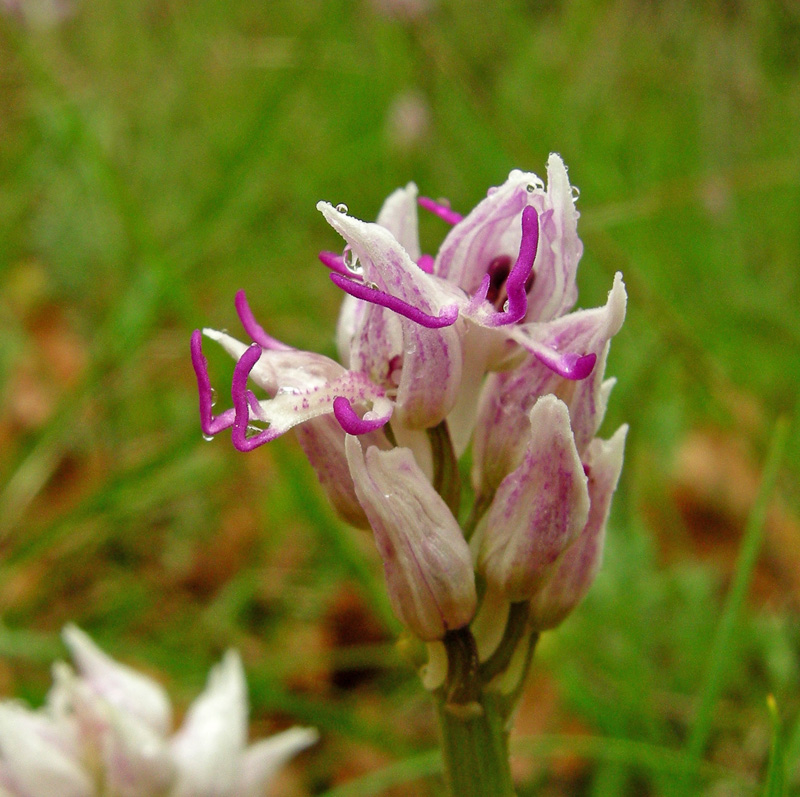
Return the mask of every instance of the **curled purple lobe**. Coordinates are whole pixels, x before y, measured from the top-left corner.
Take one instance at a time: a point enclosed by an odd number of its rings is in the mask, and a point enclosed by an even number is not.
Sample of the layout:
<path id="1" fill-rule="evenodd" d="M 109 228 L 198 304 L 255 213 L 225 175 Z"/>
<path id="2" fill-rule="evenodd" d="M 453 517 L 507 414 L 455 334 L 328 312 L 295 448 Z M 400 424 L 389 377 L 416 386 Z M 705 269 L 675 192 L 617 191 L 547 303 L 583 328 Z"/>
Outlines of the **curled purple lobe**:
<path id="1" fill-rule="evenodd" d="M 208 363 L 202 352 L 202 334 L 200 330 L 195 330 L 191 337 L 191 358 L 197 381 L 199 398 L 199 407 L 202 433 L 207 436 L 212 436 L 232 426 L 234 422 L 234 409 L 229 409 L 219 415 L 213 415 L 213 392 L 208 374 Z"/>
<path id="2" fill-rule="evenodd" d="M 336 285 L 350 295 L 368 302 L 385 307 L 424 327 L 435 329 L 451 326 L 458 319 L 458 308 L 455 304 L 444 307 L 437 316 L 426 313 L 401 299 L 377 288 L 373 288 L 332 272 L 329 277 Z"/>
<path id="3" fill-rule="evenodd" d="M 248 304 L 244 290 L 240 290 L 236 293 L 235 300 L 235 307 L 243 327 L 252 340 L 263 348 L 268 350 L 281 351 L 292 351 L 293 347 L 287 345 L 267 334 L 263 328 L 257 322 Z"/>
<path id="4" fill-rule="evenodd" d="M 425 209 L 452 225 L 459 223 L 463 219 L 462 215 L 454 211 L 447 205 L 436 201 L 427 197 L 418 197 L 418 204 Z"/>
<path id="5" fill-rule="evenodd" d="M 501 311 L 492 313 L 485 319 L 485 324 L 493 327 L 510 325 L 516 323 L 525 317 L 527 310 L 527 285 L 532 273 L 538 247 L 539 236 L 538 213 L 532 206 L 526 206 L 523 210 L 521 218 L 522 235 L 518 257 L 505 282 L 508 300 Z M 488 298 L 489 291 L 492 286 L 492 277 L 488 272 L 483 278 L 480 286 L 471 303 Z"/>
<path id="6" fill-rule="evenodd" d="M 353 408 L 351 403 L 346 397 L 338 396 L 333 401 L 333 409 L 335 417 L 344 431 L 349 434 L 354 435 L 360 435 L 375 431 L 383 426 L 389 421 L 391 414 L 381 417 L 373 419 L 360 419 Z"/>
<path id="7" fill-rule="evenodd" d="M 261 356 L 262 350 L 260 345 L 254 344 L 248 348 L 238 361 L 234 369 L 231 391 L 235 416 L 231 434 L 233 444 L 236 449 L 243 452 L 248 452 L 278 437 L 280 433 L 271 427 L 251 436 L 247 435 L 250 428 L 250 410 L 259 406 L 257 398 L 247 387 L 247 380 L 250 373 Z"/>
<path id="8" fill-rule="evenodd" d="M 343 427 L 355 434 L 365 434 L 387 423 L 393 412 L 393 403 L 386 398 L 383 390 L 372 383 L 364 374 L 342 370 L 340 377 L 321 382 L 313 380 L 304 387 L 288 384 L 280 387 L 274 397 L 260 401 L 248 387 L 248 381 L 262 356 L 270 356 L 256 343 L 245 350 L 235 366 L 231 391 L 234 406 L 233 410 L 232 443 L 239 451 L 249 451 L 275 439 L 297 425 L 333 412 Z M 360 419 L 353 409 L 351 402 L 365 403 L 372 406 L 372 412 L 377 418 Z M 268 424 L 267 428 L 254 432 L 253 422 Z"/>

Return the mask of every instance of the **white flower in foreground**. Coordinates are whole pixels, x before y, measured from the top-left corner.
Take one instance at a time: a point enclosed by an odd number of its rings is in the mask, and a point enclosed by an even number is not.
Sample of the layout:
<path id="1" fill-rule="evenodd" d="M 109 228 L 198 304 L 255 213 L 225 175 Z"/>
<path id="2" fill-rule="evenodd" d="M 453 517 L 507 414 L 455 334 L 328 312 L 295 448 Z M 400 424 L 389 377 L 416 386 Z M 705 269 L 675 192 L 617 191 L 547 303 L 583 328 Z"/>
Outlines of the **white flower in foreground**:
<path id="1" fill-rule="evenodd" d="M 317 732 L 313 729 L 293 728 L 247 747 L 247 698 L 243 668 L 238 654 L 230 650 L 210 674 L 206 689 L 188 709 L 183 726 L 170 738 L 171 708 L 162 686 L 104 654 L 77 626 L 68 626 L 63 633 L 77 669 L 61 662 L 54 666 L 54 685 L 43 708 L 35 711 L 13 701 L 0 702 L 0 797 L 262 797 L 276 772 L 291 756 L 317 741 Z"/>

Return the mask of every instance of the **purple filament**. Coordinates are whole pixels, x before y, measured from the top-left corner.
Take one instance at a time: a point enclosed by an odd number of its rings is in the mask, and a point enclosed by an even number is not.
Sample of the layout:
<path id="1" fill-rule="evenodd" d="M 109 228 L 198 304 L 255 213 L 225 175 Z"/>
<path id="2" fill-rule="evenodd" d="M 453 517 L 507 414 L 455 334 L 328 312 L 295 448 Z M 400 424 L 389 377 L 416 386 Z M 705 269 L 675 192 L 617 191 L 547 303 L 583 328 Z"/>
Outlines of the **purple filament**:
<path id="1" fill-rule="evenodd" d="M 354 273 L 347 268 L 344 261 L 344 257 L 334 252 L 326 251 L 321 251 L 318 256 L 320 261 L 329 269 L 334 272 L 347 276 L 355 276 Z"/>
<path id="2" fill-rule="evenodd" d="M 266 333 L 264 329 L 258 324 L 247 302 L 244 290 L 240 290 L 236 293 L 235 300 L 235 307 L 243 327 L 252 340 L 264 349 L 279 351 L 292 351 L 293 348 L 279 341 Z"/>
<path id="3" fill-rule="evenodd" d="M 458 223 L 463 219 L 462 215 L 454 211 L 448 206 L 437 202 L 427 197 L 418 197 L 418 204 L 425 209 L 441 218 L 449 224 L 454 225 Z"/>
<path id="4" fill-rule="evenodd" d="M 247 387 L 247 381 L 250 373 L 258 361 L 262 353 L 261 345 L 255 344 L 247 349 L 235 366 L 232 383 L 232 398 L 234 406 L 234 419 L 231 435 L 232 443 L 237 450 L 244 452 L 250 451 L 278 437 L 281 434 L 270 427 L 253 436 L 248 436 L 248 432 L 250 417 L 250 409 L 258 405 L 256 397 Z"/>
<path id="5" fill-rule="evenodd" d="M 349 401 L 346 397 L 340 396 L 333 399 L 333 406 L 334 414 L 341 427 L 347 433 L 353 435 L 359 435 L 368 433 L 376 430 L 385 425 L 388 421 L 390 416 L 369 420 L 364 420 L 358 417 Z"/>
<path id="6" fill-rule="evenodd" d="M 400 314 L 421 326 L 432 329 L 441 328 L 454 324 L 458 317 L 458 307 L 454 305 L 444 307 L 438 317 L 428 314 L 402 300 L 387 293 L 360 283 L 355 282 L 336 273 L 331 273 L 330 277 L 335 284 L 349 294 L 355 297 L 384 307 Z"/>
<path id="7" fill-rule="evenodd" d="M 525 317 L 527 310 L 527 294 L 526 285 L 532 272 L 533 266 L 537 252 L 539 236 L 538 213 L 532 206 L 526 206 L 522 213 L 522 236 L 518 257 L 505 282 L 507 297 L 507 309 L 493 314 L 488 323 L 492 326 L 502 326 L 516 323 Z"/>
<path id="8" fill-rule="evenodd" d="M 235 414 L 233 409 L 229 409 L 219 415 L 213 415 L 213 393 L 208 373 L 208 363 L 202 352 L 202 333 L 197 329 L 191 335 L 191 358 L 197 381 L 199 398 L 199 407 L 202 433 L 207 436 L 212 436 L 233 425 Z"/>

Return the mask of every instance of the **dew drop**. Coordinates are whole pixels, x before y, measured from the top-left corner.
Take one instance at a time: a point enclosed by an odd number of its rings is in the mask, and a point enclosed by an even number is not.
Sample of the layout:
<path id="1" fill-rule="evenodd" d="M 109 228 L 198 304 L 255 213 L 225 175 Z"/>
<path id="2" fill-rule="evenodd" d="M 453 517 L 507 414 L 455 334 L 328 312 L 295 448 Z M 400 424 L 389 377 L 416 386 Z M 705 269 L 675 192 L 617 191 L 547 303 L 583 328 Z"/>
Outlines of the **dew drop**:
<path id="1" fill-rule="evenodd" d="M 348 245 L 344 250 L 343 254 L 343 258 L 345 266 L 351 273 L 360 275 L 363 274 L 363 269 L 358 261 L 358 257 Z"/>
<path id="2" fill-rule="evenodd" d="M 571 189 L 573 201 L 577 201 L 579 199 L 580 195 L 580 189 L 576 186 L 571 186 Z"/>
<path id="3" fill-rule="evenodd" d="M 510 301 L 506 300 L 503 305 L 503 312 L 508 312 L 509 308 L 509 302 Z"/>
<path id="4" fill-rule="evenodd" d="M 347 205 L 343 203 L 340 203 L 336 205 L 336 209 L 338 212 L 343 214 L 347 214 L 349 209 Z"/>
<path id="5" fill-rule="evenodd" d="M 536 186 L 532 184 L 528 183 L 530 184 L 527 184 L 526 189 L 528 193 L 532 193 L 536 190 Z"/>
<path id="6" fill-rule="evenodd" d="M 203 434 L 202 436 L 203 438 L 206 442 L 210 442 L 214 439 L 214 435 Z"/>
<path id="7" fill-rule="evenodd" d="M 212 408 L 216 405 L 217 401 L 217 394 L 216 390 L 212 387 L 211 389 L 210 387 L 210 403 Z"/>

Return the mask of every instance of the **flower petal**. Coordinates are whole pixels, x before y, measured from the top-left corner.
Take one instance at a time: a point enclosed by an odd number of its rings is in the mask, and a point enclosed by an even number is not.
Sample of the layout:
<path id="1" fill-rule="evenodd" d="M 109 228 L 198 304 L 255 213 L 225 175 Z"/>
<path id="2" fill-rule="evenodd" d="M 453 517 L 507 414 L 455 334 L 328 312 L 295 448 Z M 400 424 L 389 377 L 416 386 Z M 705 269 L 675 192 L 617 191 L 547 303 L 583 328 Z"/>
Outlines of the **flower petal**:
<path id="1" fill-rule="evenodd" d="M 588 377 L 606 344 L 620 329 L 625 317 L 627 296 L 621 274 L 617 273 L 606 304 L 602 307 L 574 312 L 550 322 L 525 324 L 505 328 L 508 335 L 530 352 L 549 368 L 567 379 L 579 380 Z"/>
<path id="2" fill-rule="evenodd" d="M 0 705 L 0 758 L 3 770 L 3 780 L 11 786 L 12 793 L 25 796 L 54 795 L 61 797 L 92 797 L 95 787 L 88 774 L 81 766 L 78 759 L 67 755 L 53 737 L 58 737 L 60 732 L 57 726 L 48 724 L 42 717 L 20 706 L 7 702 Z"/>
<path id="3" fill-rule="evenodd" d="M 535 193 L 531 200 L 540 213 L 540 237 L 535 268 L 536 277 L 528 296 L 528 309 L 526 321 L 547 321 L 562 315 L 573 307 L 577 298 L 576 274 L 583 247 L 577 233 L 577 221 L 579 215 L 574 206 L 573 190 L 568 179 L 566 168 L 560 156 L 554 153 L 549 156 L 547 167 L 547 187 L 546 194 Z"/>
<path id="4" fill-rule="evenodd" d="M 376 308 L 363 312 L 360 329 L 354 330 L 349 360 L 351 369 L 367 372 L 373 381 L 387 386 L 396 370 L 398 420 L 411 428 L 429 428 L 441 421 L 456 402 L 460 383 L 462 358 L 459 331 L 452 328 L 465 297 L 419 268 L 388 230 L 377 224 L 369 224 L 347 216 L 326 203 L 319 203 L 318 207 L 329 222 L 347 241 L 364 269 L 364 284 L 351 282 L 347 290 L 357 290 L 359 297 L 378 303 L 383 309 Z M 398 368 L 386 374 L 395 362 Z"/>
<path id="5" fill-rule="evenodd" d="M 239 779 L 235 792 L 236 797 L 262 797 L 278 770 L 293 756 L 315 743 L 320 736 L 315 729 L 295 727 L 251 745 L 246 751 L 242 759 Z"/>
<path id="6" fill-rule="evenodd" d="M 520 250 L 521 234 L 519 219 L 524 207 L 529 204 L 527 185 L 542 185 L 538 177 L 516 170 L 511 172 L 506 183 L 494 189 L 462 220 L 451 229 L 439 250 L 434 263 L 434 274 L 459 287 L 471 296 L 478 290 L 490 264 L 499 257 L 506 256 L 513 262 Z"/>
<path id="7" fill-rule="evenodd" d="M 247 734 L 247 709 L 246 686 L 241 660 L 235 651 L 228 651 L 220 664 L 212 669 L 206 689 L 190 706 L 183 725 L 172 741 L 172 748 L 179 771 L 179 781 L 174 791 L 174 797 L 215 797 L 232 794 L 241 770 L 241 756 L 245 749 Z"/>
<path id="8" fill-rule="evenodd" d="M 356 405 L 367 413 L 367 421 L 359 417 L 359 422 L 375 428 L 386 423 L 392 415 L 393 404 L 385 395 L 384 390 L 374 384 L 362 373 L 349 371 L 323 355 L 300 351 L 267 351 L 256 345 L 248 346 L 224 333 L 206 329 L 204 333 L 221 344 L 238 361 L 234 371 L 232 394 L 235 415 L 232 432 L 232 441 L 239 450 L 247 451 L 276 438 L 296 426 L 323 415 L 334 413 L 334 401 L 340 397 L 346 399 L 351 407 Z M 267 392 L 275 394 L 273 398 L 258 401 L 247 386 L 248 377 Z M 252 421 L 268 424 L 268 428 L 253 436 L 249 435 Z"/>
<path id="9" fill-rule="evenodd" d="M 376 544 L 383 560 L 389 594 L 394 610 L 403 623 L 420 638 L 427 641 L 441 639 L 448 630 L 460 628 L 470 622 L 477 606 L 473 568 L 469 548 L 453 515 L 417 465 L 410 450 L 401 448 L 384 451 L 369 447 L 365 456 L 358 438 L 347 436 L 346 451 L 357 494 L 374 531 Z"/>
<path id="10" fill-rule="evenodd" d="M 426 317 L 450 316 L 459 295 L 445 283 L 420 269 L 410 255 L 387 229 L 379 224 L 363 222 L 339 211 L 327 202 L 320 202 L 316 205 L 328 222 L 347 242 L 357 257 L 362 270 L 365 285 L 375 284 L 377 292 L 389 295 Z M 332 277 L 341 276 L 334 273 Z"/>
<path id="11" fill-rule="evenodd" d="M 548 395 L 539 399 L 530 412 L 530 435 L 526 452 L 519 467 L 506 477 L 498 488 L 485 520 L 485 532 L 482 539 L 479 557 L 479 569 L 484 572 L 489 585 L 504 594 L 511 603 L 528 599 L 551 574 L 557 561 L 585 526 L 589 509 L 589 500 L 586 477 L 574 443 L 567 406 L 554 396 Z"/>
<path id="12" fill-rule="evenodd" d="M 93 692 L 123 713 L 128 713 L 141 719 L 157 733 L 163 735 L 169 732 L 171 722 L 171 708 L 166 692 L 159 684 L 126 665 L 118 663 L 98 648 L 86 634 L 74 625 L 69 625 L 64 628 L 62 635 L 82 679 Z"/>
<path id="13" fill-rule="evenodd" d="M 398 188 L 385 200 L 375 222 L 388 230 L 408 254 L 415 263 L 421 256 L 419 240 L 417 204 L 418 188 L 413 182 L 409 182 L 404 188 Z"/>
<path id="14" fill-rule="evenodd" d="M 473 441 L 472 483 L 478 495 L 491 497 L 503 479 L 519 465 L 529 440 L 518 431 L 527 424 L 531 409 L 540 396 L 554 391 L 561 378 L 532 357 L 516 369 L 489 374 L 480 397 Z"/>

